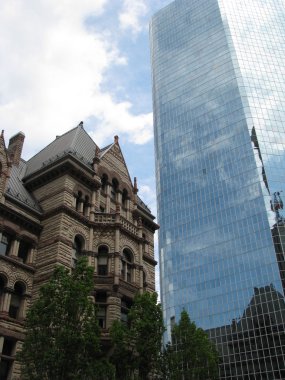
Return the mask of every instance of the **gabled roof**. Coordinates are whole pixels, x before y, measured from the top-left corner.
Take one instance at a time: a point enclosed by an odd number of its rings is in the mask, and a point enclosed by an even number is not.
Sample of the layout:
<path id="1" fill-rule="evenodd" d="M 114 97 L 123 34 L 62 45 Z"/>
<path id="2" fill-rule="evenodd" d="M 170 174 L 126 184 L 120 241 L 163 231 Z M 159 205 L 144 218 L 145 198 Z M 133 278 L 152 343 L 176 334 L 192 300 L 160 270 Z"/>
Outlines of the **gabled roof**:
<path id="1" fill-rule="evenodd" d="M 99 149 L 99 155 L 100 159 L 103 159 L 108 156 L 108 153 L 112 154 L 112 149 L 117 150 L 125 167 L 125 172 L 132 187 L 132 184 L 126 164 L 118 142 L 118 138 L 116 135 L 114 142 L 101 149 L 100 150 L 83 127 L 82 121 L 78 126 L 74 128 L 62 135 L 56 137 L 56 139 L 27 161 L 21 160 L 19 166 L 13 165 L 12 168 L 10 177 L 7 185 L 6 194 L 21 203 L 33 209 L 38 212 L 42 211 L 37 202 L 28 191 L 23 184 L 23 180 L 47 165 L 61 159 L 65 155 L 70 154 L 91 168 L 92 163 L 96 153 L 96 148 Z M 150 213 L 150 210 L 138 196 L 138 205 Z"/>
<path id="2" fill-rule="evenodd" d="M 100 153 L 99 155 L 101 159 L 105 153 L 113 146 L 113 142 L 112 144 L 110 144 L 105 147 L 101 149 L 100 148 Z"/>
<path id="3" fill-rule="evenodd" d="M 82 121 L 78 126 L 72 129 L 61 136 L 57 136 L 55 140 L 48 145 L 38 153 L 29 160 L 27 162 L 27 168 L 25 176 L 28 176 L 33 173 L 50 163 L 55 161 L 61 157 L 68 153 L 72 154 L 82 161 L 87 165 L 91 165 L 92 162 L 95 155 L 96 145 L 92 139 L 84 129 Z"/>

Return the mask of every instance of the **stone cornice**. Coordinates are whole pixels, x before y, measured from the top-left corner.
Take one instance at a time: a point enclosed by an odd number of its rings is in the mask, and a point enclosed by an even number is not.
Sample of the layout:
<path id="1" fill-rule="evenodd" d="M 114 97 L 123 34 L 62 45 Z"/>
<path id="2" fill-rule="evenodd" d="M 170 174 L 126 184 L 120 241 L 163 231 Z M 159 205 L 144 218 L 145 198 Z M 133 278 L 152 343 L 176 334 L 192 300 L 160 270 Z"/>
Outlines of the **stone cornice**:
<path id="1" fill-rule="evenodd" d="M 71 154 L 68 154 L 63 156 L 56 161 L 51 162 L 51 163 L 44 166 L 40 169 L 33 173 L 23 179 L 26 187 L 31 191 L 41 187 L 50 182 L 54 181 L 54 179 L 60 177 L 64 174 L 69 174 L 74 177 L 82 183 L 93 189 L 97 189 L 101 187 L 101 182 L 100 178 L 96 176 L 94 171 L 90 165 L 90 167 Z"/>
<path id="2" fill-rule="evenodd" d="M 7 219 L 12 222 L 23 227 L 27 230 L 37 235 L 41 232 L 42 228 L 40 221 L 38 222 L 35 221 L 30 219 L 26 216 L 20 213 L 8 206 L 4 204 L 0 203 L 0 212 L 1 216 L 0 223 L 2 218 Z"/>
<path id="3" fill-rule="evenodd" d="M 153 265 L 157 265 L 157 261 L 154 259 L 149 255 L 145 253 L 143 255 L 143 260 Z"/>
<path id="4" fill-rule="evenodd" d="M 35 273 L 35 266 L 32 264 L 26 264 L 22 262 L 18 259 L 12 258 L 14 257 L 6 256 L 2 256 L 1 254 L 0 259 L 0 264 L 2 260 L 10 264 L 11 264 L 16 267 L 21 268 L 29 272 L 34 273 Z"/>

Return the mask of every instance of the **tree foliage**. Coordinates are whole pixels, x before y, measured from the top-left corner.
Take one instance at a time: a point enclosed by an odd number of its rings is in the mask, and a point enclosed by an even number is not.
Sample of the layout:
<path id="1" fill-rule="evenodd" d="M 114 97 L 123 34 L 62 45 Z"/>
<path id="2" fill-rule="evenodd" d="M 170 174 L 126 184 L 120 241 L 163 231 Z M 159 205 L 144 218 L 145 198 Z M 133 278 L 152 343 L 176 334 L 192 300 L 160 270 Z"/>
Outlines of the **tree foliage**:
<path id="1" fill-rule="evenodd" d="M 204 330 L 196 327 L 195 323 L 191 321 L 186 311 L 182 311 L 180 320 L 178 324 L 174 325 L 172 332 L 172 343 L 167 346 L 165 351 L 164 364 L 166 369 L 165 378 L 172 380 L 214 380 L 218 378 L 218 353 Z"/>
<path id="2" fill-rule="evenodd" d="M 114 343 L 114 351 L 111 359 L 116 368 L 116 379 L 121 380 L 126 380 L 135 376 L 141 380 L 148 380 L 150 376 L 159 371 L 162 339 L 164 329 L 161 306 L 157 302 L 157 293 L 144 293 L 135 295 L 134 302 L 128 314 L 128 325 L 116 320 L 111 328 L 111 336 Z"/>
<path id="3" fill-rule="evenodd" d="M 22 378 L 32 380 L 70 380 L 74 379 L 91 380 L 113 379 L 113 367 L 106 361 L 100 359 L 100 330 L 97 322 L 95 306 L 90 296 L 93 289 L 93 268 L 89 267 L 84 257 L 78 261 L 75 270 L 70 274 L 68 270 L 62 267 L 57 267 L 49 282 L 41 288 L 39 297 L 34 303 L 27 314 L 26 325 L 27 334 L 19 358 L 22 365 Z"/>

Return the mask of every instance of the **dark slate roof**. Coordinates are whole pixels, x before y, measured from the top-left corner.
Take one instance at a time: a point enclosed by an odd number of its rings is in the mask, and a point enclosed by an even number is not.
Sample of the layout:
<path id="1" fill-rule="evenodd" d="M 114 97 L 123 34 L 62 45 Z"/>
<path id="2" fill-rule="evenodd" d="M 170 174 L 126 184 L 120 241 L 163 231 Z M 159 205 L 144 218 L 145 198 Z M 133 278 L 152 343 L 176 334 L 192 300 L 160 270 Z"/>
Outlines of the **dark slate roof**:
<path id="1" fill-rule="evenodd" d="M 105 147 L 104 148 L 100 149 L 100 158 L 115 144 L 113 143 L 111 144 L 110 144 Z"/>
<path id="2" fill-rule="evenodd" d="M 47 146 L 29 160 L 27 162 L 27 166 L 26 177 L 52 162 L 54 162 L 64 155 L 69 154 L 73 155 L 87 165 L 91 165 L 92 162 L 95 155 L 96 145 L 92 139 L 84 129 L 82 122 L 78 126 L 69 131 L 62 135 L 57 137 L 54 141 Z"/>
<path id="3" fill-rule="evenodd" d="M 137 197 L 138 205 L 144 209 L 149 213 L 151 213 L 151 211 L 149 207 L 142 201 L 140 197 Z"/>
<path id="4" fill-rule="evenodd" d="M 9 196 L 18 202 L 38 212 L 42 211 L 36 200 L 33 197 L 26 189 L 23 185 L 22 180 L 25 174 L 26 170 L 26 163 L 24 160 L 20 160 L 19 166 L 13 165 L 11 169 L 11 174 L 7 184 L 6 195 Z"/>
<path id="5" fill-rule="evenodd" d="M 21 161 L 18 167 L 13 165 L 10 179 L 8 180 L 7 194 L 13 198 L 38 212 L 42 212 L 40 207 L 32 196 L 25 188 L 22 182 L 22 179 L 34 173 L 50 163 L 55 162 L 65 155 L 71 154 L 86 165 L 91 166 L 94 156 L 95 158 L 96 145 L 95 143 L 83 127 L 82 121 L 78 126 L 74 128 L 62 135 L 56 137 L 56 139 L 27 161 L 21 160 Z M 112 143 L 100 150 L 99 156 L 103 157 L 114 144 Z M 138 197 L 138 205 L 150 213 L 151 212 L 144 202 Z"/>

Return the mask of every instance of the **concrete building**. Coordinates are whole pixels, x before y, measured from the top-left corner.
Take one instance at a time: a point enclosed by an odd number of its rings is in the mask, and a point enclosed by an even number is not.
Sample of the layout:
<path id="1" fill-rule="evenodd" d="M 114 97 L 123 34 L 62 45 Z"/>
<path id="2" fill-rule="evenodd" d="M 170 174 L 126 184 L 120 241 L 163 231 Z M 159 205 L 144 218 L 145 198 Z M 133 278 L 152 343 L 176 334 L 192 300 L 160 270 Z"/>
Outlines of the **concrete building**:
<path id="1" fill-rule="evenodd" d="M 284 0 L 270 0 L 176 0 L 155 14 L 151 23 L 151 46 L 158 206 L 161 297 L 165 322 L 168 330 L 166 339 L 170 338 L 171 323 L 179 318 L 181 310 L 185 309 L 197 325 L 209 331 L 221 354 L 220 379 L 285 379 L 284 364 L 285 355 L 284 338 L 280 332 L 285 326 L 284 308 L 270 310 L 271 321 L 278 321 L 278 330 L 266 329 L 268 346 L 260 346 L 257 363 L 250 367 L 237 353 L 229 360 L 221 342 L 234 334 L 231 321 L 243 319 L 238 328 L 243 331 L 248 315 L 244 315 L 255 289 L 265 289 L 283 295 L 284 275 L 284 253 L 280 238 L 283 208 L 282 195 L 285 190 L 285 62 L 285 17 Z M 259 342 L 252 343 L 255 338 L 245 345 L 244 356 L 253 357 Z M 257 319 L 264 319 L 265 307 L 257 309 Z M 273 356 L 278 347 L 278 360 Z"/>
<path id="2" fill-rule="evenodd" d="M 95 300 L 98 305 L 98 322 L 102 329 L 102 341 L 107 350 L 109 339 L 108 330 L 114 319 L 126 320 L 135 293 L 155 290 L 153 235 L 158 227 L 150 210 L 137 195 L 138 191 L 136 179 L 132 182 L 116 135 L 112 144 L 100 149 L 86 132 L 81 122 L 77 127 L 60 136 L 27 161 L 20 159 L 25 135 L 21 132 L 11 138 L 6 149 L 3 131 L 0 140 L 0 376 L 1 380 L 19 379 L 19 367 L 15 361 L 15 354 L 24 338 L 23 322 L 27 311 L 39 289 L 50 277 L 56 265 L 72 268 L 81 254 L 87 256 L 90 265 L 94 267 L 94 292 Z"/>

